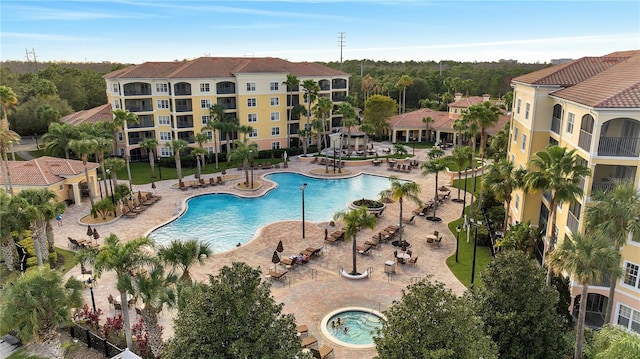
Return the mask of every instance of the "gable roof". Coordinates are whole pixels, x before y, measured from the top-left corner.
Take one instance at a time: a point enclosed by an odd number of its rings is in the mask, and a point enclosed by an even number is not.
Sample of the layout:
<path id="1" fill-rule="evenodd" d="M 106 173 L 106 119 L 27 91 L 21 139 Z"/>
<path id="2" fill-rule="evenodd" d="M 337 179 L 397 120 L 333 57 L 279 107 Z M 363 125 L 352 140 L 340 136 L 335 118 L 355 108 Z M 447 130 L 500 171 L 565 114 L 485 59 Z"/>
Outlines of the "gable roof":
<path id="1" fill-rule="evenodd" d="M 92 123 L 107 121 L 111 122 L 113 119 L 112 109 L 110 104 L 103 104 L 105 105 L 98 106 L 91 109 L 79 111 L 63 117 L 59 120 L 63 123 L 68 123 L 74 125 L 78 125 L 85 122 Z"/>
<path id="2" fill-rule="evenodd" d="M 82 161 L 44 156 L 27 161 L 8 161 L 11 173 L 11 180 L 13 185 L 18 186 L 47 186 L 64 181 L 65 178 L 84 174 L 84 167 Z M 97 163 L 88 162 L 87 166 L 90 170 L 99 167 Z M 0 177 L 0 183 L 4 183 L 2 179 Z"/>
<path id="3" fill-rule="evenodd" d="M 426 117 L 431 117 L 434 121 L 430 126 L 432 130 L 443 130 L 449 132 L 453 131 L 453 122 L 460 116 L 451 114 L 447 112 L 437 111 L 427 108 L 423 108 L 418 110 L 394 116 L 389 119 L 389 126 L 393 129 L 414 129 L 418 128 L 422 129 L 426 129 L 426 124 L 421 120 Z M 491 135 L 502 129 L 511 119 L 511 114 L 504 114 L 499 117 L 498 121 L 494 127 L 486 129 L 486 133 Z"/>
<path id="4" fill-rule="evenodd" d="M 135 65 L 108 73 L 102 77 L 106 79 L 121 78 L 212 78 L 220 77 L 228 78 L 240 73 L 279 73 L 292 74 L 298 76 L 349 76 L 349 74 L 320 64 L 307 62 L 290 62 L 279 58 L 263 57 L 250 58 L 236 57 L 201 57 L 189 61 L 173 62 L 147 62 L 139 65 Z"/>
<path id="5" fill-rule="evenodd" d="M 484 103 L 485 99 L 483 97 L 479 96 L 469 96 L 471 97 L 462 98 L 459 100 L 453 102 L 448 105 L 450 107 L 460 107 L 467 108 L 473 105 Z"/>

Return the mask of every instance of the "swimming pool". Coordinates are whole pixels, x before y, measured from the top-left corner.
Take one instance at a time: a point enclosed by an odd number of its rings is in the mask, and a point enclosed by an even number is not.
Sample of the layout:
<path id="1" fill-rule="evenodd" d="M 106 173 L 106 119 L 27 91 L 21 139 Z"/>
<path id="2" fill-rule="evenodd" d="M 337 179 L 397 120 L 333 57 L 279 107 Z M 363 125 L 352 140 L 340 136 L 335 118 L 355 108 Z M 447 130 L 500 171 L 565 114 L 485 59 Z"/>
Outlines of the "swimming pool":
<path id="1" fill-rule="evenodd" d="M 358 307 L 346 307 L 334 311 L 325 316 L 321 322 L 321 331 L 326 337 L 340 345 L 351 348 L 370 348 L 375 346 L 373 338 L 377 329 L 381 329 L 383 325 L 384 317 L 379 311 Z"/>
<path id="2" fill-rule="evenodd" d="M 149 235 L 157 244 L 166 245 L 173 239 L 189 240 L 196 239 L 208 244 L 214 253 L 220 253 L 235 248 L 237 243 L 246 243 L 251 240 L 258 229 L 270 223 L 289 220 L 302 220 L 302 206 L 300 185 L 306 182 L 305 197 L 305 221 L 310 222 L 330 221 L 335 213 L 346 209 L 349 202 L 361 198 L 377 198 L 380 192 L 389 187 L 389 180 L 385 177 L 362 174 L 354 177 L 342 179 L 317 179 L 294 173 L 274 173 L 264 176 L 269 180 L 276 182 L 278 186 L 263 196 L 255 198 L 245 198 L 228 194 L 211 194 L 199 196 L 189 199 L 185 213 L 174 221 L 152 231 Z"/>

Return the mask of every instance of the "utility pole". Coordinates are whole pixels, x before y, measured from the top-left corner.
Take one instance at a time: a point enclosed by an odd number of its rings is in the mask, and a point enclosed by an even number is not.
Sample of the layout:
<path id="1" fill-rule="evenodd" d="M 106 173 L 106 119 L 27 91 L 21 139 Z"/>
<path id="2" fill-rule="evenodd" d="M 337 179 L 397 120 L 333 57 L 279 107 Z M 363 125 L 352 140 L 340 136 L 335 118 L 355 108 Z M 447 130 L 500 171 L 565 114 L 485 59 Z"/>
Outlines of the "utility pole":
<path id="1" fill-rule="evenodd" d="M 344 70 L 343 69 L 343 49 L 345 45 L 345 38 L 344 36 L 345 32 L 339 32 L 339 37 L 340 55 L 340 71 Z"/>

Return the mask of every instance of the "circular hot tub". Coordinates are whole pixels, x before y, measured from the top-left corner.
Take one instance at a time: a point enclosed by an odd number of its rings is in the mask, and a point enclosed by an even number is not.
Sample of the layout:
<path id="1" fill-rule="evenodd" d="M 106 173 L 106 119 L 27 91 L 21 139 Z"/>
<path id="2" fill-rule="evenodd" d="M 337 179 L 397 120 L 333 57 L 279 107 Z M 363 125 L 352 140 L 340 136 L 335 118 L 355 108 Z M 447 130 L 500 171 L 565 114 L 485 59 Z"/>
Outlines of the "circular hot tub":
<path id="1" fill-rule="evenodd" d="M 321 330 L 325 337 L 339 345 L 346 347 L 357 349 L 373 348 L 375 345 L 373 339 L 376 329 L 382 328 L 382 324 L 385 319 L 383 315 L 377 311 L 370 309 L 358 307 L 345 307 L 334 311 L 325 316 L 321 323 Z"/>

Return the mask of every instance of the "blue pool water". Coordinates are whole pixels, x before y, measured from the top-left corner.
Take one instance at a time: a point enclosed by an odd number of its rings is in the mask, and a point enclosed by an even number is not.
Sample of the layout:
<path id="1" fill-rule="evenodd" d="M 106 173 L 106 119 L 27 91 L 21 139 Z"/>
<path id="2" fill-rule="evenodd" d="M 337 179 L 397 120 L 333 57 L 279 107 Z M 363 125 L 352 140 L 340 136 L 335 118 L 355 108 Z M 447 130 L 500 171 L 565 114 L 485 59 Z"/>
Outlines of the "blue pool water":
<path id="1" fill-rule="evenodd" d="M 339 313 L 331 317 L 327 322 L 327 331 L 337 340 L 345 343 L 354 344 L 369 344 L 373 343 L 373 335 L 376 329 L 382 328 L 382 322 L 380 317 L 371 313 L 363 311 L 352 310 Z M 337 325 L 337 318 L 341 319 L 341 324 Z M 348 330 L 345 334 L 344 330 L 345 326 Z M 331 323 L 336 323 L 335 328 Z"/>
<path id="2" fill-rule="evenodd" d="M 270 223 L 288 220 L 302 220 L 302 202 L 300 185 L 306 182 L 305 197 L 305 221 L 310 222 L 330 221 L 335 213 L 346 209 L 349 202 L 361 198 L 378 198 L 380 192 L 390 186 L 389 180 L 383 176 L 363 175 L 345 179 L 316 179 L 293 173 L 275 173 L 264 176 L 279 185 L 264 196 L 253 198 L 244 198 L 227 194 L 212 194 L 195 197 L 187 201 L 188 209 L 184 214 L 174 221 L 151 232 L 150 236 L 157 244 L 166 245 L 173 239 L 191 240 L 196 239 L 209 244 L 214 254 L 234 249 L 237 243 L 246 243 L 252 238 L 258 229 Z"/>

